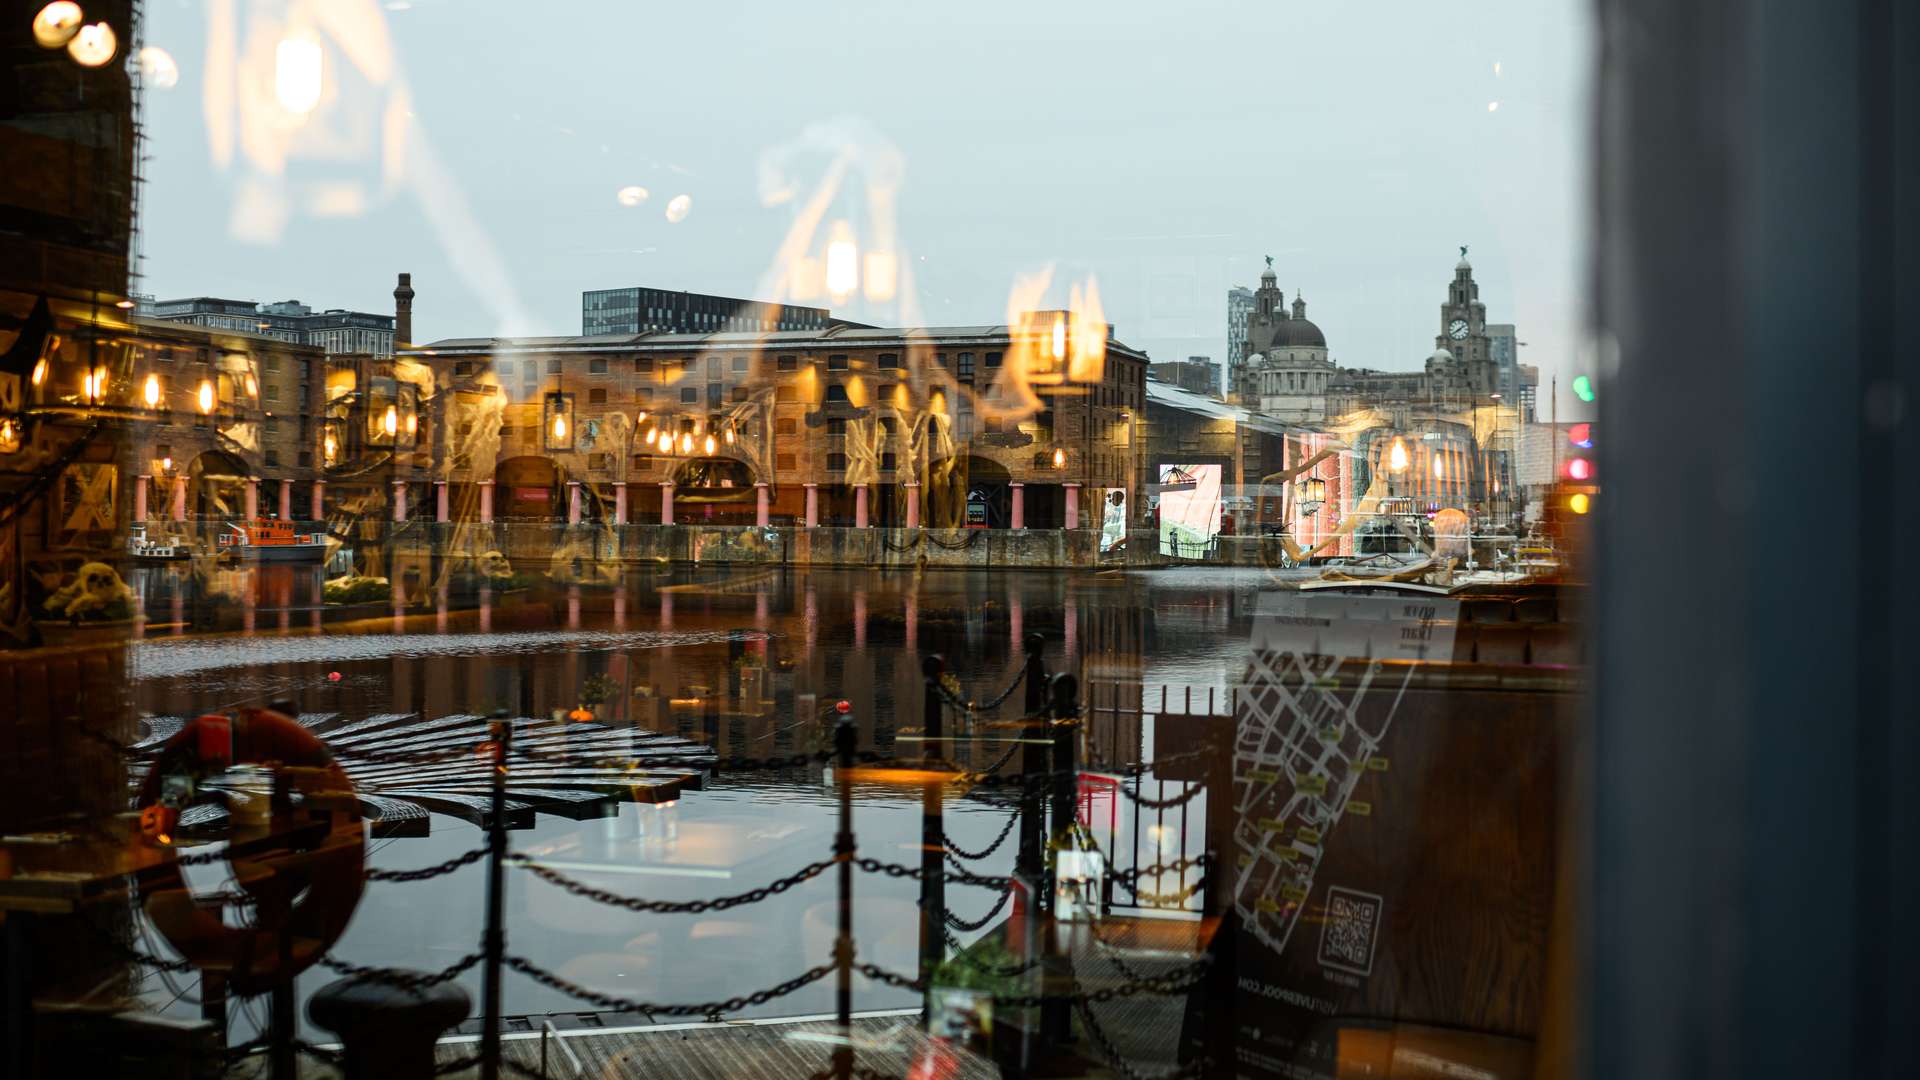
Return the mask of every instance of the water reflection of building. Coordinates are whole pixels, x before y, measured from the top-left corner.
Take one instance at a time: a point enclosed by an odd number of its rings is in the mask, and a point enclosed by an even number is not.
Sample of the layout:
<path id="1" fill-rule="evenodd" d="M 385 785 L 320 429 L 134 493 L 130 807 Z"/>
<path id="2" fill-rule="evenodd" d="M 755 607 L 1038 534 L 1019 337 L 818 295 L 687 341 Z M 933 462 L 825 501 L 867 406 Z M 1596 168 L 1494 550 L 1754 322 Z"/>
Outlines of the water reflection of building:
<path id="1" fill-rule="evenodd" d="M 577 491 L 586 517 L 636 523 L 705 521 L 907 526 L 1094 527 L 1105 488 L 1134 489 L 1137 464 L 1132 429 L 1144 399 L 1145 355 L 1064 313 L 1037 313 L 1029 324 L 889 329 L 834 327 L 824 331 L 734 332 L 439 341 L 402 354 L 401 361 L 430 364 L 447 415 L 432 453 L 447 463 L 455 517 L 551 519 L 570 514 Z M 1100 335 L 1094 364 L 1084 364 L 1083 332 Z"/>

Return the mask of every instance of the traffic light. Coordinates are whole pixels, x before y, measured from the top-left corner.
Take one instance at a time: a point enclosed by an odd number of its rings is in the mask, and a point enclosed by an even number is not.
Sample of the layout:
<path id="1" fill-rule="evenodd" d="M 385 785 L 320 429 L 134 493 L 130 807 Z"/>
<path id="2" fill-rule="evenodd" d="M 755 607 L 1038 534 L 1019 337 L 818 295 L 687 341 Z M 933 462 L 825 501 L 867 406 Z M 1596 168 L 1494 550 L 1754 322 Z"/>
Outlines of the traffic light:
<path id="1" fill-rule="evenodd" d="M 1595 400 L 1595 391 L 1590 377 L 1584 374 L 1575 377 L 1572 383 L 1573 392 L 1580 401 L 1590 403 Z"/>

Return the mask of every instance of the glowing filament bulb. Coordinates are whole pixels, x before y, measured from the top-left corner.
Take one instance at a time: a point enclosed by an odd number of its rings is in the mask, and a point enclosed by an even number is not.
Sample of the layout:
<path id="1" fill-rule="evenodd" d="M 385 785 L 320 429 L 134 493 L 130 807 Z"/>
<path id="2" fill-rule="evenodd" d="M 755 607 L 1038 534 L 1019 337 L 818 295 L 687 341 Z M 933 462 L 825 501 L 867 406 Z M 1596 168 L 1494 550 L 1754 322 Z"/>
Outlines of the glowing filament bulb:
<path id="1" fill-rule="evenodd" d="M 724 434 L 725 442 L 730 446 L 735 444 L 735 431 L 730 427 L 725 430 Z"/>
<path id="2" fill-rule="evenodd" d="M 150 374 L 145 381 L 143 394 L 146 405 L 150 408 L 158 408 L 161 398 L 161 385 L 156 375 Z"/>
<path id="3" fill-rule="evenodd" d="M 47 4 L 37 13 L 32 22 L 32 32 L 37 44 L 46 49 L 56 49 L 66 46 L 80 30 L 84 16 L 80 6 L 68 0 L 58 0 Z"/>
<path id="4" fill-rule="evenodd" d="M 39 386 L 44 383 L 47 371 L 47 361 L 44 359 L 37 361 L 31 375 L 31 381 L 34 386 Z"/>
<path id="5" fill-rule="evenodd" d="M 693 445 L 693 438 L 691 432 L 686 432 L 681 435 L 679 448 L 682 453 L 691 453 Z"/>
<path id="6" fill-rule="evenodd" d="M 161 465 L 163 472 L 171 472 L 173 469 L 173 460 L 170 455 L 162 458 Z"/>
<path id="7" fill-rule="evenodd" d="M 1065 318 L 1061 316 L 1057 316 L 1053 327 L 1052 336 L 1051 354 L 1057 360 L 1065 358 L 1067 345 L 1067 328 Z"/>
<path id="8" fill-rule="evenodd" d="M 405 428 L 410 437 L 417 433 L 418 423 L 418 418 L 416 414 L 410 413 L 405 417 Z"/>
<path id="9" fill-rule="evenodd" d="M 834 227 L 833 237 L 828 244 L 826 256 L 826 275 L 828 291 L 836 301 L 843 300 L 852 294 L 857 289 L 859 280 L 858 249 L 845 222 L 838 222 Z"/>
<path id="10" fill-rule="evenodd" d="M 275 55 L 275 94 L 281 106 L 289 112 L 298 115 L 310 113 L 320 102 L 323 82 L 323 55 L 319 42 L 307 37 L 296 36 L 283 39 L 277 45 Z"/>
<path id="11" fill-rule="evenodd" d="M 197 395 L 197 400 L 200 411 L 204 414 L 213 412 L 216 399 L 213 385 L 210 381 L 202 380 Z"/>
<path id="12" fill-rule="evenodd" d="M 704 452 L 709 455 L 715 454 L 716 448 L 716 441 L 712 435 L 708 434 L 705 438 L 704 443 Z"/>
<path id="13" fill-rule="evenodd" d="M 1390 448 L 1389 461 L 1389 466 L 1392 471 L 1398 472 L 1406 470 L 1409 464 L 1409 457 L 1404 443 L 1396 439 Z"/>
<path id="14" fill-rule="evenodd" d="M 1053 451 L 1052 462 L 1054 468 L 1064 468 L 1067 459 L 1065 450 L 1061 448 L 1057 448 Z"/>
<path id="15" fill-rule="evenodd" d="M 1445 474 L 1443 457 L 1435 456 L 1433 460 L 1433 475 L 1437 478 L 1444 478 Z"/>
<path id="16" fill-rule="evenodd" d="M 645 409 L 638 412 L 636 419 L 636 424 L 643 423 L 647 420 L 649 414 Z"/>
<path id="17" fill-rule="evenodd" d="M 338 447 L 335 437 L 330 433 L 324 438 L 323 448 L 324 456 L 327 462 L 331 463 L 336 459 Z"/>
<path id="18" fill-rule="evenodd" d="M 552 428 L 553 438 L 557 441 L 562 441 L 566 439 L 568 431 L 568 427 L 565 415 L 557 414 L 553 417 Z"/>
<path id="19" fill-rule="evenodd" d="M 93 371 L 83 377 L 83 387 L 85 395 L 89 400 L 97 402 L 104 394 L 106 383 L 107 373 L 104 367 Z"/>
<path id="20" fill-rule="evenodd" d="M 391 437 L 397 434 L 399 423 L 397 409 L 393 406 L 389 406 L 383 416 L 382 427 L 386 435 Z"/>
<path id="21" fill-rule="evenodd" d="M 101 67 L 112 60 L 117 51 L 117 35 L 108 23 L 101 21 L 81 27 L 67 45 L 67 50 L 74 61 L 85 67 L 94 68 Z"/>

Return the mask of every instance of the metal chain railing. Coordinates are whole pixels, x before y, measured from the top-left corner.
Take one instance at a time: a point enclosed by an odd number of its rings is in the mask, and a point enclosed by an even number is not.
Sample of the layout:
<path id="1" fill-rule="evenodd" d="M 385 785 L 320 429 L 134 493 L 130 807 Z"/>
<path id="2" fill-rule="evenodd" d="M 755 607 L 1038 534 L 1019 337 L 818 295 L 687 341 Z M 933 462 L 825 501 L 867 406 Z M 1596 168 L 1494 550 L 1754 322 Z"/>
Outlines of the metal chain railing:
<path id="1" fill-rule="evenodd" d="M 1082 1027 L 1092 1040 L 1108 1064 L 1126 1080 L 1181 1080 L 1200 1075 L 1207 1059 L 1199 1057 L 1170 1069 L 1143 1072 L 1133 1066 L 1113 1043 L 1095 1018 L 1090 1004 L 1082 1002 L 1075 1005 L 1082 1019 Z"/>
<path id="2" fill-rule="evenodd" d="M 831 964 L 818 965 L 773 987 L 719 1001 L 687 1004 L 666 1004 L 645 1002 L 604 994 L 572 982 L 517 955 L 508 955 L 502 959 L 506 966 L 549 988 L 580 1001 L 611 1011 L 641 1012 L 658 1016 L 691 1017 L 716 1017 L 761 1005 L 794 992 L 833 973 L 836 968 Z"/>
<path id="3" fill-rule="evenodd" d="M 444 875 L 484 859 L 489 854 L 489 848 L 482 847 L 467 852 L 438 864 L 411 870 L 367 869 L 364 874 L 366 881 L 416 882 Z"/>
<path id="4" fill-rule="evenodd" d="M 861 857 L 854 860 L 854 865 L 865 872 L 879 873 L 891 878 L 908 878 L 918 881 L 925 880 L 928 875 L 925 869 L 887 862 L 867 857 Z M 963 872 L 938 874 L 946 882 L 1000 889 L 1004 889 L 1013 879 L 1009 877 L 984 876 Z"/>
<path id="5" fill-rule="evenodd" d="M 1147 993 L 1169 996 L 1185 993 L 1200 985 L 1198 981 L 1184 983 L 1165 975 L 1085 992 L 1066 994 L 992 994 L 995 1005 L 1011 1007 L 1028 1007 L 1054 1002 L 1102 1003 Z M 855 965 L 855 970 L 873 980 L 901 989 L 922 993 L 926 990 L 926 982 L 889 971 L 870 963 L 863 962 Z"/>
<path id="6" fill-rule="evenodd" d="M 999 898 L 985 914 L 978 919 L 971 921 L 960 919 L 949 910 L 943 911 L 944 920 L 947 926 L 963 932 L 974 932 L 985 928 L 1006 905 L 1014 891 L 1010 889 L 1001 894 Z"/>
<path id="7" fill-rule="evenodd" d="M 953 960 L 989 976 L 1008 978 L 1016 977 L 1041 965 L 1044 958 L 1038 955 L 1018 964 L 1006 965 L 989 964 L 966 955 L 966 946 L 954 935 L 951 929 L 943 927 L 942 933 L 948 946 L 954 950 Z"/>
<path id="8" fill-rule="evenodd" d="M 942 838 L 949 857 L 957 856 L 962 859 L 976 861 L 987 858 L 997 850 L 1010 834 L 1019 817 L 1017 813 L 1008 815 L 997 837 L 985 848 L 978 852 L 970 852 L 961 847 L 950 835 L 943 832 Z"/>
<path id="9" fill-rule="evenodd" d="M 438 972 L 426 973 L 394 968 L 358 965 L 323 956 L 318 961 L 321 965 L 339 974 L 408 990 L 419 990 L 449 982 L 486 959 L 484 952 L 473 952 L 464 956 L 453 965 Z"/>
<path id="10" fill-rule="evenodd" d="M 508 860 L 518 864 L 532 874 L 572 895 L 598 903 L 638 913 L 673 914 L 698 914 L 710 911 L 721 911 L 762 901 L 814 878 L 837 864 L 838 859 L 816 861 L 791 874 L 742 894 L 705 900 L 675 902 L 647 900 L 623 895 L 589 885 L 535 861 L 522 853 L 508 855 Z"/>
<path id="11" fill-rule="evenodd" d="M 1121 794 L 1130 802 L 1145 809 L 1160 810 L 1180 807 L 1193 800 L 1205 790 L 1204 785 L 1192 784 L 1181 794 L 1163 799 L 1154 799 L 1141 795 L 1136 787 L 1131 789 L 1124 785 L 1120 787 Z"/>

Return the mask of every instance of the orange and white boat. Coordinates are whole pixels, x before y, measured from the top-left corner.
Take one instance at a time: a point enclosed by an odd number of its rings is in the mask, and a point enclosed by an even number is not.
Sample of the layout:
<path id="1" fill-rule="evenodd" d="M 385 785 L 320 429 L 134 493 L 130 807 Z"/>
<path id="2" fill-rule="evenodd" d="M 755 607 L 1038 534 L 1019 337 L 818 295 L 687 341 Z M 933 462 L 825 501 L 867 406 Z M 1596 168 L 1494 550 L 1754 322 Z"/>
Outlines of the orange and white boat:
<path id="1" fill-rule="evenodd" d="M 225 530 L 217 538 L 218 555 L 262 561 L 319 561 L 327 552 L 326 536 L 322 533 L 296 533 L 291 522 L 277 519 L 259 519 L 254 521 L 239 523 L 229 522 Z"/>

